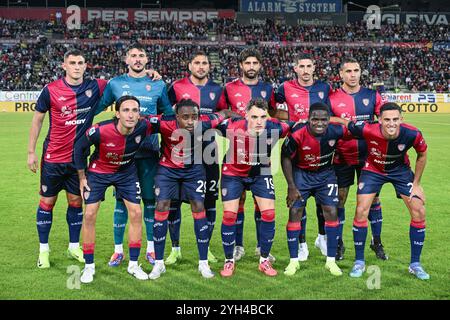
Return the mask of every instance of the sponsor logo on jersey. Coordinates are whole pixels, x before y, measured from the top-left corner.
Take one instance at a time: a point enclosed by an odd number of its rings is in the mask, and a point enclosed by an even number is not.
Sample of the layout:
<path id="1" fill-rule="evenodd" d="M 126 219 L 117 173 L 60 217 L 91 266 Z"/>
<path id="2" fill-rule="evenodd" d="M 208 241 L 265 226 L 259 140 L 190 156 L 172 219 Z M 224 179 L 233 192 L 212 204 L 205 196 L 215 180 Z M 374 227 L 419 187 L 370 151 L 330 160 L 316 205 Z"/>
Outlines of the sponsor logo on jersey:
<path id="1" fill-rule="evenodd" d="M 89 89 L 88 90 L 87 89 L 85 93 L 87 97 L 91 98 L 92 96 L 92 91 L 93 90 Z"/>
<path id="2" fill-rule="evenodd" d="M 236 97 L 242 97 L 242 96 L 239 92 L 234 95 Z"/>
<path id="3" fill-rule="evenodd" d="M 334 140 L 329 140 L 328 143 L 330 147 L 333 147 L 335 144 L 336 140 L 332 139 Z"/>
<path id="4" fill-rule="evenodd" d="M 375 141 L 370 141 L 370 144 L 378 145 L 379 144 Z"/>
<path id="5" fill-rule="evenodd" d="M 362 190 L 364 188 L 365 184 L 364 182 L 360 182 L 358 185 L 359 190 Z"/>
<path id="6" fill-rule="evenodd" d="M 42 185 L 42 187 L 41 187 L 43 192 L 45 192 L 43 193 L 47 192 L 48 188 L 47 185 Z"/>
<path id="7" fill-rule="evenodd" d="M 87 120 L 85 119 L 79 119 L 77 120 L 69 120 L 65 122 L 66 127 L 68 125 L 72 125 L 85 124 L 83 123 Z"/>
<path id="8" fill-rule="evenodd" d="M 151 91 L 152 88 L 151 85 L 147 84 L 146 86 L 146 90 L 149 91 Z"/>
<path id="9" fill-rule="evenodd" d="M 108 147 L 113 147 L 117 146 L 113 143 L 109 143 L 105 145 Z"/>
<path id="10" fill-rule="evenodd" d="M 337 107 L 339 108 L 343 108 L 346 107 L 346 104 L 341 102 L 342 103 L 339 103 Z"/>
<path id="11" fill-rule="evenodd" d="M 398 146 L 398 150 L 401 151 L 403 151 L 405 148 L 405 144 L 399 144 Z"/>
<path id="12" fill-rule="evenodd" d="M 227 194 L 227 188 L 222 188 L 222 196 L 224 196 L 224 198 Z"/>
<path id="13" fill-rule="evenodd" d="M 126 84 L 122 86 L 122 89 L 128 89 L 131 87 L 127 84 Z"/>
<path id="14" fill-rule="evenodd" d="M 216 95 L 214 92 L 210 92 L 209 95 L 210 99 L 213 100 L 215 99 Z"/>
<path id="15" fill-rule="evenodd" d="M 61 109 L 61 117 L 65 117 L 70 115 L 72 114 L 72 110 L 70 106 L 63 106 Z"/>
<path id="16" fill-rule="evenodd" d="M 266 98 L 267 94 L 267 93 L 264 89 L 262 92 L 261 90 L 261 94 L 262 98 Z"/>
<path id="17" fill-rule="evenodd" d="M 140 143 L 141 139 L 141 135 L 135 137 L 135 141 L 138 145 Z"/>
<path id="18" fill-rule="evenodd" d="M 298 95 L 294 93 L 294 94 L 291 95 L 292 98 L 298 98 L 299 96 Z"/>
<path id="19" fill-rule="evenodd" d="M 307 146 L 305 146 L 301 149 L 304 150 L 311 150 L 311 147 Z"/>
<path id="20" fill-rule="evenodd" d="M 181 96 L 185 99 L 191 98 L 189 97 L 191 96 L 187 93 L 185 93 Z"/>
<path id="21" fill-rule="evenodd" d="M 61 101 L 66 101 L 67 99 L 63 96 L 60 97 L 56 100 Z"/>
<path id="22" fill-rule="evenodd" d="M 369 104 L 369 99 L 363 99 L 362 101 L 365 106 L 368 106 Z"/>
<path id="23" fill-rule="evenodd" d="M 307 154 L 307 156 L 306 154 L 304 158 L 305 160 L 306 161 L 313 161 L 315 160 L 315 156 L 311 154 Z"/>
<path id="24" fill-rule="evenodd" d="M 318 92 L 318 95 L 320 99 L 323 99 L 324 97 L 324 93 L 325 92 L 322 91 Z"/>

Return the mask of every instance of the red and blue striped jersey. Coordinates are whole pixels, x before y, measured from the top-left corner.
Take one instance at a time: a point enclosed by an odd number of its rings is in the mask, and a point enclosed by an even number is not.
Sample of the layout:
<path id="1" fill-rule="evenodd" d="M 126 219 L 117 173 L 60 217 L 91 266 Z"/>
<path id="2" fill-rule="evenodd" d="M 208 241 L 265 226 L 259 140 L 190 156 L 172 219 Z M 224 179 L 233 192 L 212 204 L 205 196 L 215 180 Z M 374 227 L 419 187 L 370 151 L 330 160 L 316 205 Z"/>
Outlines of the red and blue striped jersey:
<path id="1" fill-rule="evenodd" d="M 310 86 L 305 87 L 300 85 L 297 79 L 286 81 L 280 85 L 275 95 L 276 102 L 280 104 L 286 103 L 288 111 L 289 120 L 296 122 L 300 120 L 305 121 L 308 119 L 310 105 L 317 102 L 321 102 L 326 103 L 327 100 L 331 91 L 330 85 L 321 81 L 316 81 Z"/>
<path id="2" fill-rule="evenodd" d="M 341 88 L 330 94 L 329 99 L 329 103 L 332 115 L 352 121 L 374 121 L 375 115 L 379 115 L 382 99 L 380 94 L 374 90 L 362 87 L 357 93 L 351 94 L 347 93 Z M 338 143 L 334 160 L 334 163 L 338 164 L 359 165 L 363 165 L 367 156 L 367 146 L 364 140 L 355 140 L 345 141 L 341 140 Z"/>
<path id="3" fill-rule="evenodd" d="M 261 175 L 270 175 L 270 162 L 271 150 L 275 145 L 279 138 L 284 138 L 289 132 L 294 123 L 285 123 L 275 119 L 271 119 L 267 120 L 265 130 L 258 136 L 249 135 L 247 128 L 247 121 L 244 119 L 227 119 L 216 128 L 221 132 L 223 136 L 230 140 L 230 146 L 224 158 L 222 168 L 222 174 L 231 176 L 250 177 Z"/>
<path id="4" fill-rule="evenodd" d="M 210 113 L 212 114 L 202 115 L 197 125 L 192 133 L 186 130 L 180 129 L 178 126 L 178 122 L 174 116 L 164 116 L 160 119 L 157 120 L 160 134 L 161 134 L 161 155 L 159 163 L 160 165 L 171 168 L 185 168 L 195 164 L 203 164 L 203 134 L 210 129 L 216 128 L 219 123 L 225 119 L 220 113 Z M 214 131 L 211 135 L 214 136 Z"/>
<path id="5" fill-rule="evenodd" d="M 273 88 L 271 84 L 267 82 L 260 81 L 255 85 L 246 85 L 243 81 L 239 78 L 227 83 L 224 90 L 226 101 L 231 110 L 243 116 L 247 115 L 246 114 L 246 109 L 248 104 L 252 99 L 261 98 L 267 101 L 270 108 L 275 109 L 275 97 Z M 227 106 L 223 107 L 226 108 Z"/>
<path id="6" fill-rule="evenodd" d="M 43 155 L 43 161 L 54 163 L 69 163 L 73 162 L 74 145 L 79 138 L 83 136 L 86 131 L 92 124 L 93 119 L 96 107 L 99 102 L 108 81 L 96 79 L 85 79 L 80 85 L 76 86 L 69 85 L 63 78 L 47 84 L 42 91 L 37 101 L 36 107 L 36 111 L 43 113 L 49 111 L 49 130 L 46 138 L 44 142 Z"/>
<path id="7" fill-rule="evenodd" d="M 395 140 L 387 140 L 383 135 L 381 129 L 381 124 L 377 123 L 371 123 L 361 121 L 357 122 L 350 122 L 347 129 L 356 137 L 364 139 L 367 145 L 368 153 L 363 170 L 366 170 L 385 175 L 404 167 L 410 168 L 410 162 L 407 153 L 410 148 L 414 148 L 418 152 L 425 152 L 427 149 L 427 145 L 420 131 L 412 125 L 401 123 L 399 135 Z"/>
<path id="8" fill-rule="evenodd" d="M 135 165 L 135 156 L 137 151 L 147 136 L 158 132 L 157 122 L 152 117 L 150 120 L 146 119 L 139 120 L 133 131 L 127 135 L 123 135 L 117 128 L 117 120 L 108 120 L 96 124 L 86 131 L 85 135 L 76 142 L 75 147 L 75 167 L 79 170 L 86 168 L 86 159 L 91 146 L 95 145 L 95 150 L 90 158 L 88 171 L 98 173 L 107 174 L 125 171 Z"/>
<path id="9" fill-rule="evenodd" d="M 344 125 L 336 124 L 329 124 L 325 133 L 319 136 L 314 136 L 310 131 L 308 123 L 300 123 L 293 127 L 292 132 L 286 139 L 283 145 L 283 153 L 291 156 L 294 161 L 296 166 L 301 169 L 307 171 L 319 171 L 332 167 L 332 158 L 336 148 L 337 142 L 341 139 L 352 139 L 352 136 L 349 131 Z"/>
<path id="10" fill-rule="evenodd" d="M 200 107 L 200 114 L 214 113 L 218 110 L 226 109 L 227 107 L 222 87 L 209 78 L 208 82 L 202 86 L 198 86 L 191 82 L 190 76 L 176 81 L 172 84 L 168 91 L 169 100 L 173 106 L 182 99 L 190 99 L 197 103 Z"/>

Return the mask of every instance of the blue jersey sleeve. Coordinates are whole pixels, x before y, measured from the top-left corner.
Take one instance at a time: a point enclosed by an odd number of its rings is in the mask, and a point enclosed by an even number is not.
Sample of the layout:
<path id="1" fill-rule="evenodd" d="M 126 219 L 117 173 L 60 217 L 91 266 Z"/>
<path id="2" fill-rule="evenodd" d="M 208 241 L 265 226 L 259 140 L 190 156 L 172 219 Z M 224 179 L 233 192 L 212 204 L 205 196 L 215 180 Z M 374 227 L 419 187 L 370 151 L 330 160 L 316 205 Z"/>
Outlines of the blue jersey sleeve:
<path id="1" fill-rule="evenodd" d="M 355 122 L 350 122 L 348 125 L 348 129 L 352 135 L 358 138 L 363 138 L 363 133 L 366 122 L 364 121 L 359 121 Z"/>
<path id="2" fill-rule="evenodd" d="M 161 95 L 158 100 L 158 104 L 157 106 L 158 110 L 158 114 L 160 114 L 162 113 L 166 115 L 173 115 L 174 113 L 171 102 L 169 100 L 166 84 L 163 84 Z"/>
<path id="3" fill-rule="evenodd" d="M 277 90 L 276 89 L 275 95 L 275 99 L 276 103 L 282 103 L 286 102 L 286 100 L 284 88 L 284 84 L 281 84 Z"/>
<path id="4" fill-rule="evenodd" d="M 98 125 L 90 127 L 86 132 L 81 138 L 76 141 L 74 148 L 74 164 L 76 169 L 79 170 L 85 169 L 87 166 L 87 159 L 90 153 L 90 145 L 98 145 L 100 141 L 100 132 Z"/>
<path id="5" fill-rule="evenodd" d="M 46 113 L 50 108 L 50 95 L 49 90 L 47 86 L 45 86 L 41 92 L 37 101 L 35 110 L 42 113 Z"/>
<path id="6" fill-rule="evenodd" d="M 100 113 L 107 107 L 114 103 L 115 99 L 113 92 L 111 80 L 110 80 L 106 86 L 102 96 L 99 103 L 98 103 L 95 111 L 95 115 L 97 115 Z"/>

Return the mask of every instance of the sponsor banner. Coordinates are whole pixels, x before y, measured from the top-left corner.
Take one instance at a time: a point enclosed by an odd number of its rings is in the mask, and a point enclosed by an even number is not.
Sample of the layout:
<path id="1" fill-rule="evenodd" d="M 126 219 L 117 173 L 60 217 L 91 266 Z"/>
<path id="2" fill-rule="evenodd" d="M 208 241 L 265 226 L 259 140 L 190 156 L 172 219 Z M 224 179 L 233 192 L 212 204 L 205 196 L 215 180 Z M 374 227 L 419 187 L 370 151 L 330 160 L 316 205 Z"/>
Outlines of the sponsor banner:
<path id="1" fill-rule="evenodd" d="M 264 41 L 260 41 L 258 45 L 265 46 L 280 46 L 287 47 L 291 46 L 298 47 L 298 46 L 305 47 L 353 47 L 357 48 L 362 47 L 376 47 L 380 48 L 385 47 L 397 47 L 420 48 L 431 48 L 433 43 L 419 43 L 415 42 L 407 43 L 394 43 L 396 42 L 388 43 L 383 43 L 367 41 L 357 41 L 353 42 L 337 41 L 308 42 L 297 41 L 295 42 L 284 42 Z"/>
<path id="2" fill-rule="evenodd" d="M 0 112 L 14 112 L 21 113 L 30 112 L 34 112 L 36 107 L 36 101 L 0 101 Z M 114 104 L 106 109 L 106 111 L 112 112 L 114 109 Z"/>
<path id="3" fill-rule="evenodd" d="M 437 42 L 433 43 L 433 49 L 436 51 L 450 51 L 450 42 Z"/>
<path id="4" fill-rule="evenodd" d="M 172 22 L 195 21 L 203 22 L 219 18 L 235 18 L 235 11 L 230 9 L 216 10 L 191 10 L 169 9 L 158 10 L 130 9 L 109 9 L 81 8 L 80 13 L 82 22 L 91 21 L 97 19 L 106 22 L 124 20 L 131 22 L 154 22 L 165 21 Z M 0 8 L 0 17 L 8 19 L 21 19 L 46 20 L 55 21 L 57 12 L 62 13 L 62 18 L 65 22 L 69 18 L 74 18 L 76 13 L 73 11 L 67 12 L 65 8 L 27 8 L 26 10 L 15 8 Z"/>
<path id="5" fill-rule="evenodd" d="M 450 94 L 446 93 L 445 94 L 435 93 L 382 93 L 382 98 L 389 102 L 394 102 L 400 105 L 405 113 L 450 113 Z"/>
<path id="6" fill-rule="evenodd" d="M 387 12 L 383 12 L 381 15 L 381 24 L 413 24 L 418 20 L 422 23 L 429 25 L 440 25 L 438 24 L 448 25 L 450 20 L 450 12 Z M 348 22 L 355 22 L 366 21 L 374 13 L 356 12 L 348 12 Z"/>
<path id="7" fill-rule="evenodd" d="M 262 25 L 266 25 L 266 19 L 270 19 L 278 23 L 290 25 L 304 25 L 327 26 L 340 25 L 345 26 L 347 18 L 345 14 L 336 13 L 326 14 L 313 13 L 309 14 L 276 13 L 263 13 L 259 12 L 255 13 L 245 13 L 241 12 L 236 14 L 236 20 L 241 24 Z"/>
<path id="8" fill-rule="evenodd" d="M 342 0 L 304 0 L 300 1 L 292 0 L 240 0 L 240 12 L 258 12 L 281 13 L 338 13 L 342 12 Z"/>

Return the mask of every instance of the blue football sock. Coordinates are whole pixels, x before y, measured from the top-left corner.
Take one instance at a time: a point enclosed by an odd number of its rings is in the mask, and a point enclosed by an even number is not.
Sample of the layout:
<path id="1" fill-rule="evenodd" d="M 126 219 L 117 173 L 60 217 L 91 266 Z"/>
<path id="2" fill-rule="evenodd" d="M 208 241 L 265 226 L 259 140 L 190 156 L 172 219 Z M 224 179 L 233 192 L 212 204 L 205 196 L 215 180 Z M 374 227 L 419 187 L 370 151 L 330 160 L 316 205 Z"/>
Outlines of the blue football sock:
<path id="1" fill-rule="evenodd" d="M 69 230 L 69 235 L 70 243 L 78 243 L 80 238 L 80 234 L 82 226 L 83 216 L 83 211 L 82 207 L 74 207 L 69 205 L 67 209 L 66 218 Z"/>
<path id="2" fill-rule="evenodd" d="M 130 242 L 129 245 L 129 249 L 130 261 L 137 261 L 140 253 L 141 245 L 141 241 L 137 241 L 139 242 Z"/>
<path id="3" fill-rule="evenodd" d="M 257 245 L 255 246 L 260 247 L 260 232 L 261 216 L 261 212 L 260 212 L 258 207 L 256 206 L 255 205 L 255 209 L 254 216 L 256 229 Z"/>
<path id="4" fill-rule="evenodd" d="M 244 213 L 243 208 L 241 212 L 240 210 L 237 215 L 236 226 L 236 246 L 243 246 L 243 237 L 244 219 Z"/>
<path id="5" fill-rule="evenodd" d="M 42 202 L 41 201 L 37 210 L 36 221 L 37 229 L 40 243 L 44 244 L 48 243 L 49 235 L 51 229 L 52 223 L 53 213 L 52 215 L 53 205 L 46 205 L 46 204 Z"/>
<path id="6" fill-rule="evenodd" d="M 210 207 L 212 208 L 205 208 L 206 212 L 206 216 L 208 225 L 208 239 L 211 240 L 215 224 L 216 220 L 216 208 L 214 207 Z"/>
<path id="7" fill-rule="evenodd" d="M 367 220 L 361 221 L 354 220 L 353 225 L 353 233 L 355 249 L 356 257 L 355 255 L 355 260 L 363 261 L 365 260 L 364 256 L 365 244 L 367 236 Z"/>
<path id="8" fill-rule="evenodd" d="M 339 242 L 342 242 L 343 236 L 343 230 L 345 222 L 345 208 L 339 208 L 338 206 L 338 217 L 339 223 L 338 232 Z"/>
<path id="9" fill-rule="evenodd" d="M 306 230 L 307 216 L 306 207 L 303 212 L 303 215 L 301 221 L 301 228 L 299 238 L 299 242 L 302 243 L 306 242 Z"/>
<path id="10" fill-rule="evenodd" d="M 325 230 L 327 237 L 327 257 L 335 258 L 337 250 L 338 237 L 339 221 L 325 221 Z"/>
<path id="11" fill-rule="evenodd" d="M 179 245 L 180 236 L 181 220 L 181 202 L 177 200 L 171 202 L 169 218 L 168 222 L 169 228 L 169 232 L 172 243 L 172 247 L 178 247 Z"/>
<path id="12" fill-rule="evenodd" d="M 226 259 L 233 259 L 234 248 L 236 241 L 236 213 L 229 211 L 225 211 L 223 217 L 221 228 L 222 243 Z"/>
<path id="13" fill-rule="evenodd" d="M 261 212 L 262 220 L 260 226 L 260 237 L 261 253 L 261 257 L 267 258 L 270 252 L 273 243 L 275 232 L 275 209 L 268 209 L 270 210 L 265 210 Z"/>
<path id="14" fill-rule="evenodd" d="M 411 221 L 410 228 L 410 233 L 411 253 L 411 263 L 420 263 L 420 258 L 425 238 L 425 220 L 421 221 Z"/>
<path id="15" fill-rule="evenodd" d="M 375 241 L 376 239 L 378 243 L 380 240 L 381 233 L 382 229 L 382 220 L 383 222 L 382 216 L 382 212 L 381 205 L 379 202 L 376 204 L 372 204 L 370 209 L 368 218 L 370 222 L 371 225 L 372 235 Z"/>
<path id="16" fill-rule="evenodd" d="M 288 222 L 286 229 L 287 231 L 287 242 L 290 255 L 290 258 L 298 258 L 298 254 L 299 244 L 298 240 L 300 232 L 301 224 L 300 222 Z"/>
<path id="17" fill-rule="evenodd" d="M 153 227 L 153 238 L 155 250 L 155 256 L 156 260 L 163 260 L 164 256 L 164 252 L 168 225 L 167 219 L 169 214 L 169 211 L 160 212 L 155 210 L 155 221 Z"/>
<path id="18" fill-rule="evenodd" d="M 209 236 L 208 223 L 206 217 L 205 211 L 201 211 L 203 212 L 192 213 L 194 220 L 194 227 L 199 255 L 199 260 L 207 260 L 208 251 L 209 243 Z"/>

